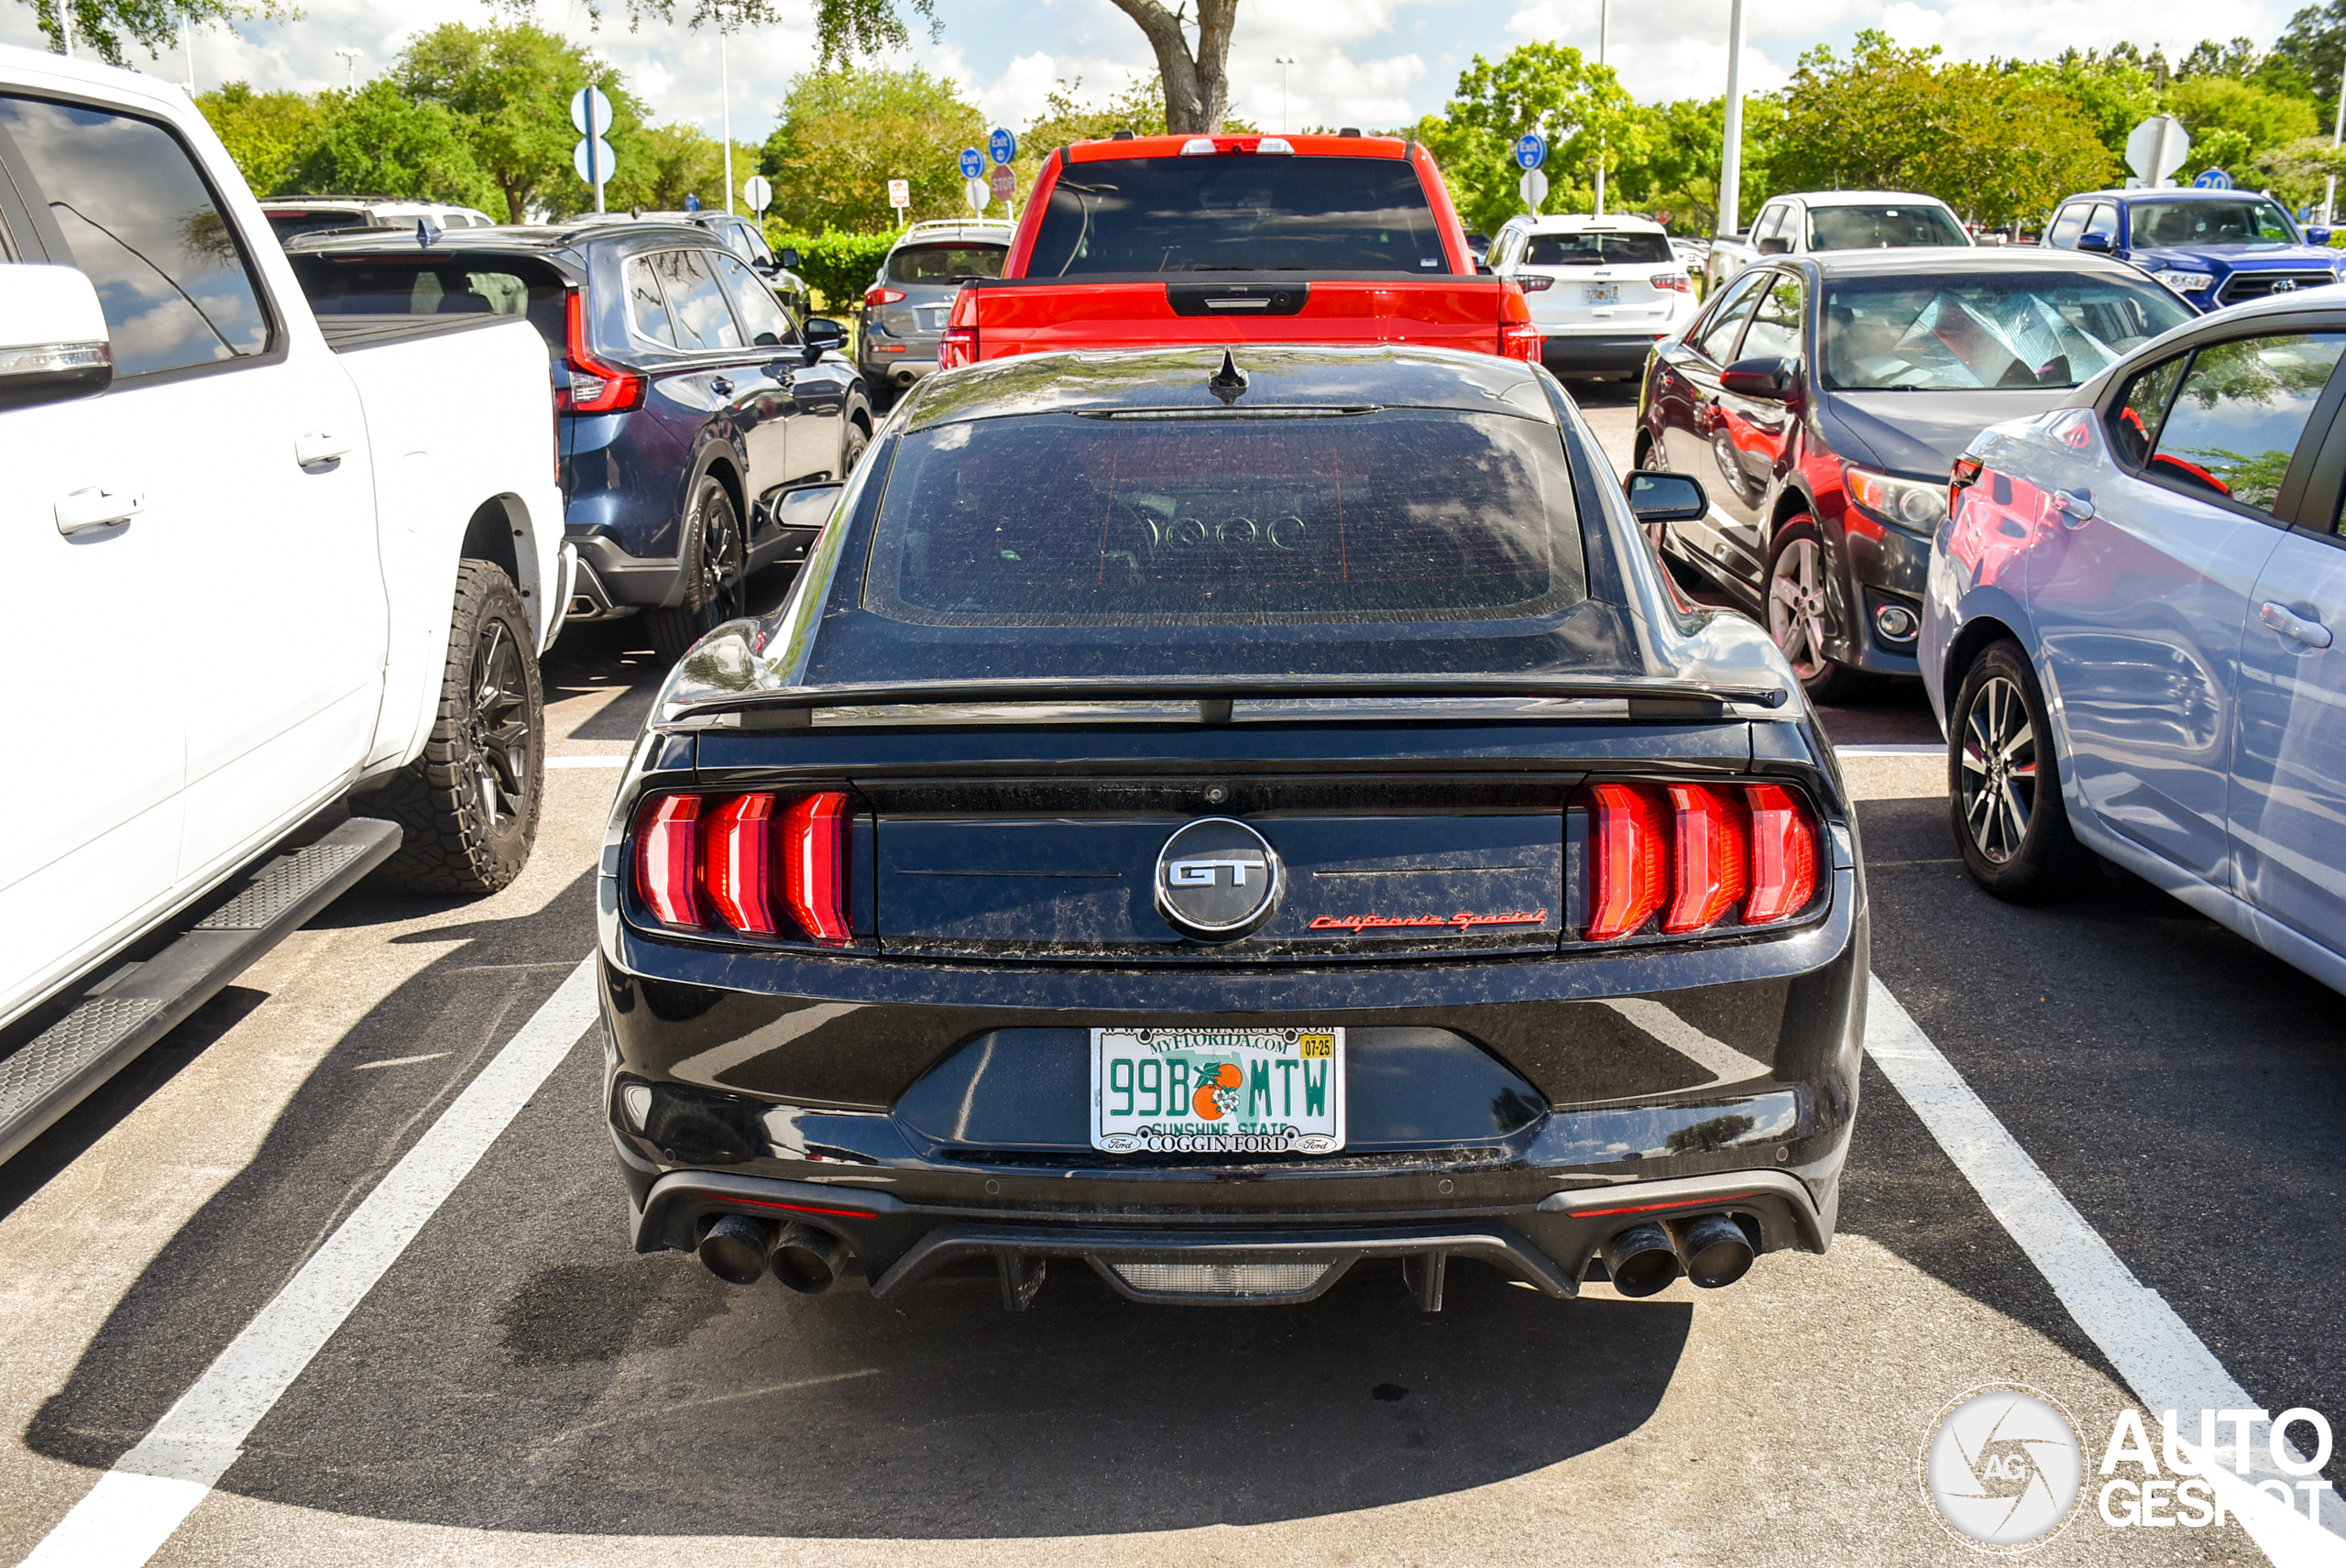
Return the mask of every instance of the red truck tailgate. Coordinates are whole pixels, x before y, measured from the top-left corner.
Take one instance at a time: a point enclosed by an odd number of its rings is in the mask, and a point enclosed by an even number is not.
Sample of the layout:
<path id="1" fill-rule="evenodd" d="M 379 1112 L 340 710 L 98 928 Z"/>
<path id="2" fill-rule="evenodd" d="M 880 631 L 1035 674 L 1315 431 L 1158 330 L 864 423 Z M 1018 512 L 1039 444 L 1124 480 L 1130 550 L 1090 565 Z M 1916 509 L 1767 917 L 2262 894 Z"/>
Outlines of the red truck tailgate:
<path id="1" fill-rule="evenodd" d="M 1507 311 L 1510 294 L 1519 311 L 1521 296 L 1496 280 L 1447 279 L 1437 280 L 1316 280 L 1242 286 L 1169 285 L 1159 281 L 1083 282 L 1009 280 L 967 285 L 956 305 L 951 325 L 974 330 L 974 358 L 992 359 L 1020 353 L 1072 349 L 1110 349 L 1165 345 L 1247 343 L 1368 344 L 1399 342 L 1494 354 L 1504 352 L 1502 326 L 1525 316 Z"/>

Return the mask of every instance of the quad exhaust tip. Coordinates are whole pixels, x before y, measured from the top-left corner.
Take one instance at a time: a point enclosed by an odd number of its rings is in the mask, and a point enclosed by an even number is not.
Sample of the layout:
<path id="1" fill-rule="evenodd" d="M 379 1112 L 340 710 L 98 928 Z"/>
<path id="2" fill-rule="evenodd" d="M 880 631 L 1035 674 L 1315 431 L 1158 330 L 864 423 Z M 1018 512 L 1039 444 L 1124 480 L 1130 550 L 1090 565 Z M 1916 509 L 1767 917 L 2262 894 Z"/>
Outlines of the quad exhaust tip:
<path id="1" fill-rule="evenodd" d="M 786 1226 L 773 1244 L 770 1259 L 777 1278 L 793 1291 L 817 1296 L 829 1289 L 845 1268 L 851 1253 L 845 1242 L 834 1234 L 798 1221 Z"/>
<path id="2" fill-rule="evenodd" d="M 1692 1284 L 1703 1288 L 1718 1288 L 1738 1282 L 1749 1271 L 1755 1249 L 1742 1226 L 1725 1213 L 1709 1213 L 1657 1223 L 1643 1223 L 1622 1230 L 1606 1240 L 1600 1252 L 1616 1290 L 1626 1298 L 1648 1298 L 1668 1288 L 1683 1270 Z"/>
<path id="3" fill-rule="evenodd" d="M 720 1216 L 702 1236 L 696 1254 L 709 1272 L 730 1284 L 746 1286 L 756 1282 L 765 1273 L 771 1227 L 759 1221 L 734 1212 Z"/>

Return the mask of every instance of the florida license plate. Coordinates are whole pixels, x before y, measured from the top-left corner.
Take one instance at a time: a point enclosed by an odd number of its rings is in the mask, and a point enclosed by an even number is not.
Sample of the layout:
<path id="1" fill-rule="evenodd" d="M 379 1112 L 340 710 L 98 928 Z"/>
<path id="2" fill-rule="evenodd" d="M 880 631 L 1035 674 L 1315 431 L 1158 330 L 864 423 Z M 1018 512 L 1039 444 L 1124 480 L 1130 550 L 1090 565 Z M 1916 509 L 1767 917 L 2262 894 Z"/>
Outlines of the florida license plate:
<path id="1" fill-rule="evenodd" d="M 1590 306 L 1617 304 L 1619 297 L 1619 285 L 1615 283 L 1584 285 L 1584 303 Z"/>
<path id="2" fill-rule="evenodd" d="M 1110 1153 L 1320 1154 L 1340 1150 L 1345 1142 L 1344 1028 L 1096 1028 L 1091 1031 L 1091 1146 Z"/>

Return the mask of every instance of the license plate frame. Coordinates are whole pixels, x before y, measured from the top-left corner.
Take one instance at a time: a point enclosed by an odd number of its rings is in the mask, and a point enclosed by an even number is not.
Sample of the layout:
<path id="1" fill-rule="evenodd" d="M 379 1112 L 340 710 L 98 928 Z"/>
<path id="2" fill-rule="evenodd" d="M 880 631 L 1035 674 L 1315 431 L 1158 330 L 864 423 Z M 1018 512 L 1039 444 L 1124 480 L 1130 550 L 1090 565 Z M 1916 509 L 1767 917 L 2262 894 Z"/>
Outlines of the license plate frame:
<path id="1" fill-rule="evenodd" d="M 1346 1135 L 1345 1031 L 1342 1026 L 1259 1027 L 1195 1027 L 1126 1025 L 1090 1030 L 1091 1139 L 1093 1149 L 1109 1154 L 1214 1154 L 1245 1157 L 1332 1154 L 1343 1148 Z M 1182 1102 L 1188 1113 L 1174 1116 L 1167 1107 Z M 1200 1113 L 1200 1095 L 1212 1115 Z M 1201 1081 L 1211 1069 L 1213 1083 Z"/>
<path id="2" fill-rule="evenodd" d="M 1606 283 L 1586 283 L 1583 284 L 1584 306 L 1617 305 L 1620 302 L 1620 285 L 1617 282 Z"/>

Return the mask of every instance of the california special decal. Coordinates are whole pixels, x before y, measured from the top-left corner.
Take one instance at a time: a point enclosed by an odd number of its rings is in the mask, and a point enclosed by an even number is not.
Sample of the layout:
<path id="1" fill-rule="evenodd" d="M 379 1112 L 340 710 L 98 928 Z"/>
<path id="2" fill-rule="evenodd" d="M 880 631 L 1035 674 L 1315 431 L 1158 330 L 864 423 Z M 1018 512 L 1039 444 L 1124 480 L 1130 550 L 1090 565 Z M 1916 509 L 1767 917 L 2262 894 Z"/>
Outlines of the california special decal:
<path id="1" fill-rule="evenodd" d="M 1093 1146 L 1110 1153 L 1314 1154 L 1334 1152 L 1343 1145 L 1343 1029 L 1337 1028 L 1208 1028 L 1137 1027 L 1092 1030 Z"/>
<path id="2" fill-rule="evenodd" d="M 1415 927 L 1468 929 L 1473 927 L 1543 925 L 1549 917 L 1547 908 L 1538 910 L 1480 914 L 1463 910 L 1446 916 L 1435 914 L 1388 916 L 1371 914 L 1316 916 L 1310 924 L 1310 930 L 1342 930 L 1357 934 L 1365 930 Z"/>

